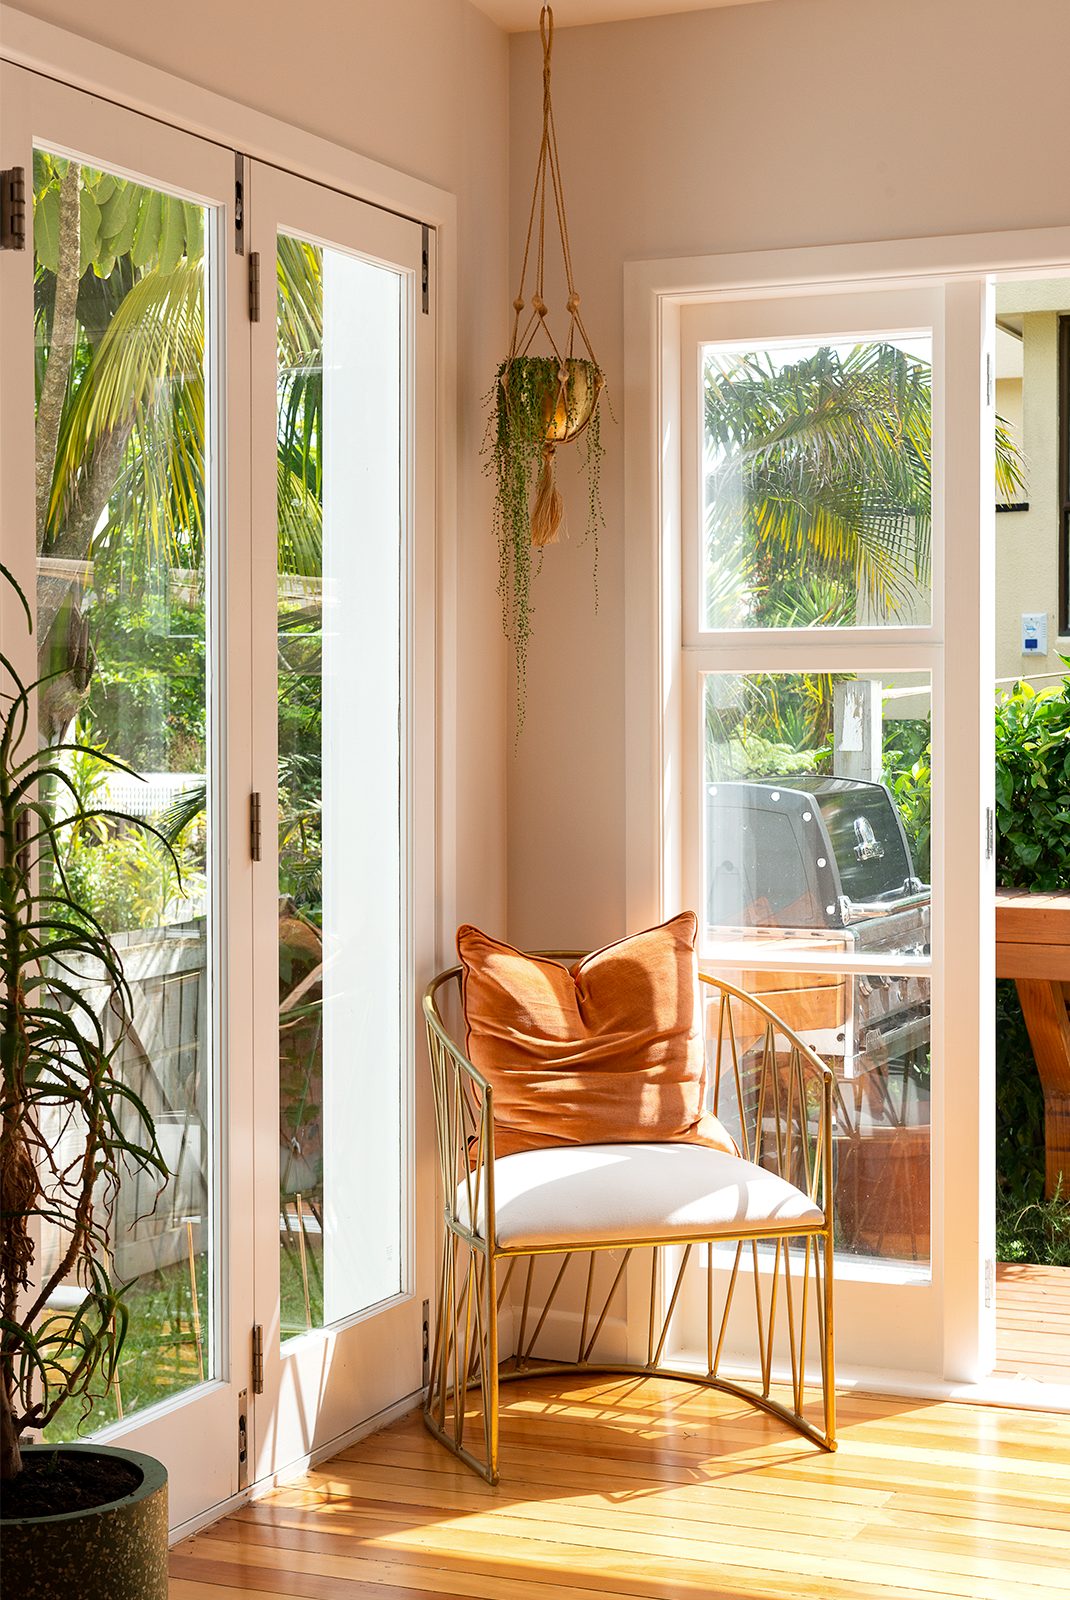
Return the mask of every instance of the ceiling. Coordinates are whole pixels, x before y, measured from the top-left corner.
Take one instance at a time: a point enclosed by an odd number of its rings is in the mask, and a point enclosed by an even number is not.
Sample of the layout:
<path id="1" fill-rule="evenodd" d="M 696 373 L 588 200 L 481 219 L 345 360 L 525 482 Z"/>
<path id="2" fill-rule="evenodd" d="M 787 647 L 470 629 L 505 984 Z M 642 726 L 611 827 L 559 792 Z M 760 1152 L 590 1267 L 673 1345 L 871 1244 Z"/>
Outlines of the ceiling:
<path id="1" fill-rule="evenodd" d="M 681 12 L 713 9 L 722 6 L 761 3 L 765 0 L 560 0 L 553 6 L 555 27 L 609 22 Z M 541 0 L 472 0 L 478 8 L 509 32 L 529 31 L 538 28 Z"/>

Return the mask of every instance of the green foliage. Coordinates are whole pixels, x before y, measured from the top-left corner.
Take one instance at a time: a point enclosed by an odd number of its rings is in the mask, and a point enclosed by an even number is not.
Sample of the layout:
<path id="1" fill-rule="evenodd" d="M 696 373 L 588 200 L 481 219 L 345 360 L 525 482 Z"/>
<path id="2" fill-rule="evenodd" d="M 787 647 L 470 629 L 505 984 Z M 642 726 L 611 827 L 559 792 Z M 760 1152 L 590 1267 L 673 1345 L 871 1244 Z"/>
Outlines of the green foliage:
<path id="1" fill-rule="evenodd" d="M 1070 1203 L 1061 1186 L 1050 1199 L 1037 1199 L 1022 1205 L 1014 1198 L 1000 1194 L 997 1199 L 996 1226 L 996 1258 L 1001 1261 L 1038 1263 L 1058 1267 L 1070 1267 Z"/>
<path id="2" fill-rule="evenodd" d="M 0 655 L 4 679 L 0 725 L 0 1263 L 0 1417 L 3 1469 L 7 1475 L 19 1470 L 17 1437 L 29 1427 L 45 1428 L 68 1403 L 88 1405 L 112 1379 L 129 1320 L 120 1287 L 111 1279 L 110 1213 L 121 1179 L 142 1171 L 163 1183 L 167 1172 L 148 1110 L 117 1069 L 134 1004 L 118 956 L 100 923 L 74 896 L 62 868 L 66 837 L 97 820 L 81 803 L 61 762 L 68 749 L 39 750 L 29 715 L 31 693 L 6 655 Z M 42 1268 L 35 1264 L 39 1223 L 55 1225 L 61 1241 L 60 1260 Z M 75 1276 L 84 1296 L 73 1312 L 52 1313 L 47 1304 L 57 1288 Z M 54 1158 L 51 1130 L 58 1126 L 73 1132 L 80 1148 L 60 1165 Z M 71 800 L 63 815 L 45 797 L 59 793 Z M 17 592 L 29 620 L 28 604 L 6 567 L 1 575 Z"/>
<path id="3" fill-rule="evenodd" d="M 997 877 L 1001 884 L 1036 890 L 1065 889 L 1070 882 L 1070 674 L 1058 685 L 1038 691 L 1021 680 L 996 706 Z M 1070 657 L 1061 659 L 1070 669 Z"/>
<path id="4" fill-rule="evenodd" d="M 1065 889 L 1070 882 L 1070 676 L 1060 684 L 1040 691 L 1021 681 L 996 704 L 997 878 L 1003 884 L 1033 890 Z M 997 983 L 997 1234 L 1000 1259 L 1070 1265 L 1070 1201 L 1064 1196 L 1044 1201 L 1045 1138 L 1042 1088 L 1014 983 Z"/>
<path id="5" fill-rule="evenodd" d="M 92 908 L 83 914 L 87 924 L 96 924 L 108 934 L 140 928 L 155 928 L 171 920 L 178 899 L 204 903 L 207 879 L 195 867 L 203 858 L 202 823 L 193 823 L 162 846 L 153 833 L 108 814 L 107 785 L 114 770 L 103 747 L 81 743 L 63 755 L 62 767 L 75 800 L 76 817 L 63 830 L 59 863 L 72 900 L 79 907 Z"/>
<path id="6" fill-rule="evenodd" d="M 705 364 L 703 405 L 706 445 L 707 612 L 711 626 L 840 626 L 863 620 L 858 609 L 863 603 L 880 619 L 901 613 L 929 572 L 931 523 L 931 368 L 926 361 L 882 342 L 866 342 L 846 351 L 827 346 L 785 367 L 769 352 L 752 352 Z M 996 493 L 1008 500 L 1022 481 L 1018 456 L 1005 424 L 996 420 Z"/>
<path id="7" fill-rule="evenodd" d="M 530 502 L 548 449 L 547 435 L 560 401 L 559 363 L 555 357 L 521 356 L 502 362 L 487 400 L 491 410 L 484 444 L 485 468 L 495 485 L 494 527 L 499 559 L 498 593 L 502 605 L 503 629 L 514 650 L 517 682 L 517 734 L 524 721 L 527 655 L 532 629 L 531 585 L 542 561 L 532 557 Z M 598 535 L 602 521 L 600 482 L 602 454 L 598 399 L 584 432 L 581 461 L 587 479 L 588 503 L 585 536 L 593 541 L 597 600 Z M 579 424 L 578 397 L 592 388 L 597 395 L 605 379 L 593 362 L 573 360 L 569 366 L 586 371 L 586 384 L 569 384 L 565 392 L 566 419 L 570 428 Z"/>
<path id="8" fill-rule="evenodd" d="M 931 877 L 931 788 L 932 780 L 931 723 L 928 718 L 908 719 L 885 719 L 883 730 L 883 780 L 890 789 L 909 842 L 917 876 L 927 883 Z"/>
<path id="9" fill-rule="evenodd" d="M 1011 979 L 996 981 L 996 1092 L 998 1201 L 1001 1208 L 1019 1207 L 1043 1197 L 1045 1178 L 1045 1133 L 1043 1093 L 1015 984 Z"/>
<path id="10" fill-rule="evenodd" d="M 805 565 L 806 578 L 836 586 L 835 607 L 853 612 L 861 596 L 881 615 L 893 614 L 928 570 L 931 515 L 931 371 L 928 364 L 887 344 L 866 343 L 844 352 L 828 347 L 782 368 L 771 354 L 752 352 L 737 358 L 726 372 L 708 363 L 703 382 L 706 440 L 715 453 L 707 474 L 707 540 L 712 553 L 740 540 L 754 589 L 767 596 Z"/>

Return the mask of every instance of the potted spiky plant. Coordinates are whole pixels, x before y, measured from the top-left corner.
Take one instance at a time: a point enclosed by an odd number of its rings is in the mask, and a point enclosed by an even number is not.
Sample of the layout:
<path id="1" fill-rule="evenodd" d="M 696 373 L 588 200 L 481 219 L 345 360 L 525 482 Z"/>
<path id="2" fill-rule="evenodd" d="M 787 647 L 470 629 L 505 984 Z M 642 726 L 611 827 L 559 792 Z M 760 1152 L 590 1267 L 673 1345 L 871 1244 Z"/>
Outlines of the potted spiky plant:
<path id="1" fill-rule="evenodd" d="M 39 749 L 31 698 L 45 680 L 26 684 L 7 655 L 0 653 L 0 1511 L 5 1592 L 46 1600 L 76 1593 L 84 1600 L 166 1600 L 167 1482 L 164 1466 L 146 1455 L 97 1444 L 27 1444 L 25 1438 L 100 1396 L 112 1384 L 127 1325 L 127 1311 L 111 1266 L 110 1214 L 119 1183 L 143 1172 L 163 1183 L 166 1169 L 148 1109 L 121 1075 L 119 1060 L 133 1005 L 119 956 L 93 913 L 73 899 L 62 865 L 65 831 L 95 814 L 121 824 L 135 821 L 116 812 L 86 812 L 63 768 L 63 745 Z M 40 1251 L 41 1228 L 55 1229 L 60 1245 L 46 1265 Z M 14 590 L 32 630 L 29 606 L 11 573 L 0 565 L 0 577 Z M 57 1151 L 56 1128 L 64 1129 L 62 1157 Z"/>

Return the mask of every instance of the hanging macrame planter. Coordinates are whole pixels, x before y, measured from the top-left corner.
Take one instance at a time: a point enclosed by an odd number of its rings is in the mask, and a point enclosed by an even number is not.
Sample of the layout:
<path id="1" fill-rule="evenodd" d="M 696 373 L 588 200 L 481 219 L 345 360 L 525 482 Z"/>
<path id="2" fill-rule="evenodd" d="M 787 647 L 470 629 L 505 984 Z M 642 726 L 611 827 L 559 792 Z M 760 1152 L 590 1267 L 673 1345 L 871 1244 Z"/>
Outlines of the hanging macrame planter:
<path id="1" fill-rule="evenodd" d="M 574 280 L 551 95 L 551 62 L 554 29 L 552 7 L 543 5 L 539 19 L 543 51 L 543 109 L 542 132 L 508 358 L 500 365 L 490 398 L 492 411 L 485 448 L 495 485 L 495 528 L 499 549 L 499 584 L 505 630 L 515 649 L 517 668 L 517 730 L 523 722 L 527 647 L 530 636 L 530 587 L 533 575 L 532 551 L 558 541 L 564 524 L 564 506 L 556 478 L 556 452 L 561 445 L 582 439 L 582 464 L 589 480 L 586 533 L 594 545 L 596 578 L 598 530 L 601 522 L 599 471 L 601 456 L 598 406 L 605 380 L 580 314 L 580 298 Z M 548 235 L 557 234 L 566 291 L 564 317 L 558 334 L 544 293 Z M 526 298 L 529 270 L 533 278 L 530 299 Z"/>

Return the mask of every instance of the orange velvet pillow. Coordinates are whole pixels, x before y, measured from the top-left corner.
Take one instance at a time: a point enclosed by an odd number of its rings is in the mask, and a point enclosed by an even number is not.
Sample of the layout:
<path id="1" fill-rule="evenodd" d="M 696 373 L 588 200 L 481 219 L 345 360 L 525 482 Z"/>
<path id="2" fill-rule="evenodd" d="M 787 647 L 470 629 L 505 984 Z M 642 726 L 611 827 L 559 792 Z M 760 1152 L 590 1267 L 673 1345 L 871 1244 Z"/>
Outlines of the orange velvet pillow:
<path id="1" fill-rule="evenodd" d="M 553 960 L 527 955 L 466 925 L 458 929 L 457 946 L 463 969 L 462 989 L 468 1056 L 494 1088 L 495 1156 L 557 1145 L 642 1141 L 686 1141 L 737 1153 L 733 1139 L 706 1108 L 705 1052 L 697 1000 L 696 915 L 687 911 L 664 924 L 599 950 L 570 969 Z"/>

